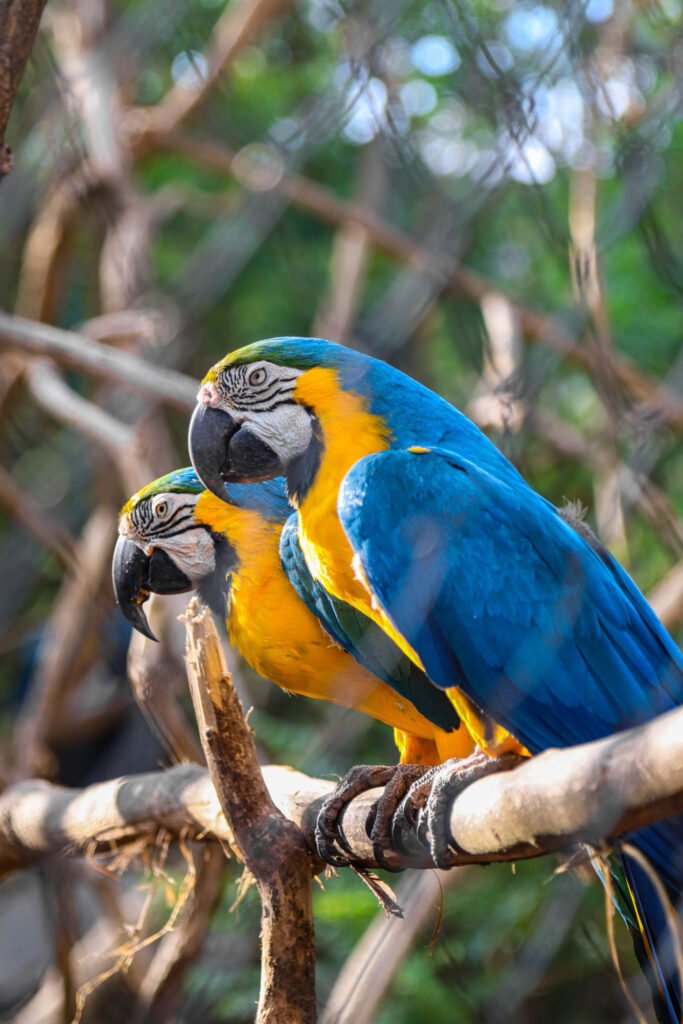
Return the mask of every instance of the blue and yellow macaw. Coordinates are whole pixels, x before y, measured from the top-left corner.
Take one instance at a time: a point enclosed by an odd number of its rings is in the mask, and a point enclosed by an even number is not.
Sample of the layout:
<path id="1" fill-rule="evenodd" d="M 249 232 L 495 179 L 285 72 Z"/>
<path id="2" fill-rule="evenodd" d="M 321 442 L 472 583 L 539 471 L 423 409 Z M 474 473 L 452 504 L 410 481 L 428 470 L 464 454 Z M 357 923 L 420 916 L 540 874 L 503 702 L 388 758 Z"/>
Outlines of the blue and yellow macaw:
<path id="1" fill-rule="evenodd" d="M 284 474 L 291 502 L 298 510 L 298 541 L 312 575 L 329 593 L 353 606 L 380 626 L 438 688 L 446 689 L 477 745 L 491 755 L 520 746 L 533 753 L 597 739 L 637 724 L 680 704 L 683 696 L 683 656 L 631 579 L 600 543 L 533 491 L 510 463 L 466 417 L 434 393 L 385 363 L 320 339 L 282 338 L 252 344 L 226 356 L 205 376 L 190 430 L 190 451 L 199 476 L 217 494 L 227 481 L 251 482 Z M 651 965 L 651 978 L 663 1020 L 680 1020 L 681 1003 L 670 933 L 653 884 L 632 858 L 620 857 Z M 673 818 L 629 836 L 655 867 L 676 906 L 680 903 L 683 878 L 683 818 Z"/>
<path id="2" fill-rule="evenodd" d="M 191 468 L 178 470 L 154 481 L 133 496 L 122 509 L 113 561 L 113 583 L 123 613 L 141 633 L 154 639 L 142 606 L 151 593 L 181 593 L 195 589 L 218 616 L 225 617 L 230 639 L 253 669 L 288 691 L 360 710 L 393 727 L 402 762 L 436 763 L 458 752 L 468 753 L 472 744 L 450 703 L 379 630 L 356 611 L 330 599 L 313 581 L 296 546 L 296 527 L 281 479 L 250 487 L 231 485 L 223 488 L 221 500 L 206 489 Z M 278 553 L 283 522 L 286 527 L 286 573 Z"/>

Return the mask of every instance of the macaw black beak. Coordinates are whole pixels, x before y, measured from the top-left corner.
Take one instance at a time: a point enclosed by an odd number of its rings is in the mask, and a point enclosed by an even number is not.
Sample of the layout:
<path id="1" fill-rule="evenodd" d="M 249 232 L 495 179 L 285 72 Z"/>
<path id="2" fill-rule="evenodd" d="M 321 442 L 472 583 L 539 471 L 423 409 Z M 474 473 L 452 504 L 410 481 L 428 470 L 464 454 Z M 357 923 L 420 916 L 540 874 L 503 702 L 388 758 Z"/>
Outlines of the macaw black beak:
<path id="1" fill-rule="evenodd" d="M 225 499 L 224 483 L 253 483 L 283 474 L 283 468 L 278 455 L 249 429 L 249 424 L 238 424 L 227 411 L 199 403 L 194 411 L 189 428 L 188 445 L 191 459 L 196 472 L 206 487 L 221 499 Z"/>
<path id="2" fill-rule="evenodd" d="M 116 599 L 124 615 L 135 629 L 151 640 L 157 640 L 150 627 L 142 606 L 152 592 L 162 594 L 182 593 L 193 589 L 192 581 L 179 568 L 166 552 L 156 547 L 150 556 L 127 538 L 119 537 L 114 552 L 112 566 L 112 579 Z"/>

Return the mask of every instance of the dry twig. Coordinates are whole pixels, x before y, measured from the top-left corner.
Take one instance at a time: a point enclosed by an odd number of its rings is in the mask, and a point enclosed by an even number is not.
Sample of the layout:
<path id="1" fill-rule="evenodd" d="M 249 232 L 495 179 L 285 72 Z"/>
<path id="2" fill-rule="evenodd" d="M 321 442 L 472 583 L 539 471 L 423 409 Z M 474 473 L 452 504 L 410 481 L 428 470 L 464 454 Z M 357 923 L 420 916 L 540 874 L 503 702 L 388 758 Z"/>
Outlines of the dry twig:
<path id="1" fill-rule="evenodd" d="M 210 775 L 241 854 L 256 882 L 261 900 L 261 987 L 256 1024 L 280 1024 L 284 1021 L 313 1022 L 316 1016 L 315 991 L 315 953 L 311 885 L 315 861 L 300 828 L 282 814 L 274 804 L 259 768 L 254 742 L 229 675 L 215 626 L 208 610 L 195 599 L 190 602 L 185 616 L 188 644 L 186 659 L 191 692 Z"/>
<path id="2" fill-rule="evenodd" d="M 185 971 L 198 956 L 206 936 L 207 926 L 220 894 L 225 865 L 224 853 L 220 847 L 204 847 L 195 857 L 202 858 L 197 865 L 194 889 L 180 914 L 175 928 L 163 937 L 139 987 L 137 1003 L 132 1016 L 132 1024 L 145 1024 L 150 1020 L 170 1020 L 175 1006 L 183 993 L 181 987 Z"/>

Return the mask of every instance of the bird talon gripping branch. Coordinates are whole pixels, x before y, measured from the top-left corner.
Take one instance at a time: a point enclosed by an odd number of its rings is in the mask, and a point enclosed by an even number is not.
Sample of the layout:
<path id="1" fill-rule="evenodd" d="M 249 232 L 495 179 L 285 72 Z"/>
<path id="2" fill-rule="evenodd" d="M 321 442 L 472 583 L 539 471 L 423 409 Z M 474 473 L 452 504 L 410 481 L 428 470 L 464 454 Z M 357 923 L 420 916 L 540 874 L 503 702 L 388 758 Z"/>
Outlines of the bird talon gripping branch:
<path id="1" fill-rule="evenodd" d="M 373 846 L 375 857 L 380 867 L 389 871 L 402 870 L 393 865 L 387 857 L 387 851 L 395 849 L 393 824 L 396 815 L 408 792 L 424 777 L 434 771 L 432 767 L 410 764 L 399 764 L 395 768 L 381 796 L 373 807 L 368 821 L 369 833 Z"/>
<path id="2" fill-rule="evenodd" d="M 453 847 L 454 841 L 450 828 L 450 817 L 453 804 L 459 795 L 474 782 L 489 775 L 514 768 L 525 759 L 519 755 L 508 751 L 496 758 L 490 757 L 480 749 L 468 758 L 462 759 L 453 758 L 429 772 L 429 778 L 417 784 L 415 794 L 408 793 L 405 801 L 418 800 L 420 804 L 414 813 L 416 821 L 416 833 L 421 843 L 429 849 L 430 855 L 438 868 L 447 869 L 453 866 Z M 429 785 L 428 794 L 424 793 L 425 783 Z"/>
<path id="3" fill-rule="evenodd" d="M 398 766 L 359 765 L 351 769 L 323 804 L 317 818 L 315 831 L 316 845 L 321 859 L 335 867 L 348 867 L 354 857 L 342 830 L 342 818 L 345 809 L 351 801 L 363 793 L 375 788 L 388 785 Z M 338 848 L 342 850 L 342 854 L 338 853 Z"/>

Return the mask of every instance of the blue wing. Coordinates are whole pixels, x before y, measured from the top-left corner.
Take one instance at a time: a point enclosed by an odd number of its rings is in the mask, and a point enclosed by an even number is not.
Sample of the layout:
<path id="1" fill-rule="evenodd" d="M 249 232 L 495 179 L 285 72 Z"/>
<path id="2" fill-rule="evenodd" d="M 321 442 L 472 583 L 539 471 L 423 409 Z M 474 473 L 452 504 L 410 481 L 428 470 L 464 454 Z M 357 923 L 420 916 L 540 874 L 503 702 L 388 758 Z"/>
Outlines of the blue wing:
<path id="1" fill-rule="evenodd" d="M 631 579 L 599 542 L 591 543 L 522 482 L 501 482 L 466 460 L 446 451 L 394 451 L 366 457 L 350 469 L 340 491 L 337 511 L 377 600 L 421 659 L 430 678 L 440 687 L 457 685 L 479 706 L 534 752 L 589 741 L 642 722 L 681 703 L 683 696 L 683 656 Z M 653 957 L 651 981 L 660 990 L 667 1019 L 679 1020 L 681 996 L 665 915 L 653 884 L 626 853 L 622 860 Z M 676 905 L 683 887 L 683 817 L 674 817 L 629 836 L 659 871 Z"/>
<path id="2" fill-rule="evenodd" d="M 423 672 L 415 666 L 410 661 L 378 626 L 351 606 L 329 595 L 322 585 L 313 578 L 307 566 L 298 541 L 298 517 L 295 512 L 288 520 L 281 533 L 280 554 L 285 573 L 300 598 L 319 620 L 328 634 L 360 663 L 402 696 L 410 701 L 423 716 L 446 732 L 460 727 L 459 717 L 447 696 L 435 688 Z"/>
<path id="3" fill-rule="evenodd" d="M 588 741 L 641 722 L 680 703 L 683 693 L 683 658 L 631 580 L 608 554 L 590 546 L 551 506 L 526 486 L 504 483 L 451 452 L 391 451 L 363 459 L 348 472 L 339 496 L 339 516 L 377 599 L 405 638 L 418 653 L 430 678 L 440 687 L 458 685 L 479 706 L 533 751 Z"/>

